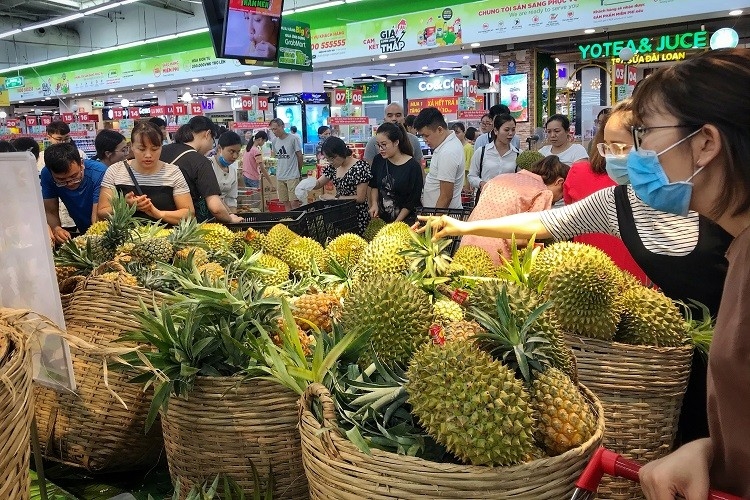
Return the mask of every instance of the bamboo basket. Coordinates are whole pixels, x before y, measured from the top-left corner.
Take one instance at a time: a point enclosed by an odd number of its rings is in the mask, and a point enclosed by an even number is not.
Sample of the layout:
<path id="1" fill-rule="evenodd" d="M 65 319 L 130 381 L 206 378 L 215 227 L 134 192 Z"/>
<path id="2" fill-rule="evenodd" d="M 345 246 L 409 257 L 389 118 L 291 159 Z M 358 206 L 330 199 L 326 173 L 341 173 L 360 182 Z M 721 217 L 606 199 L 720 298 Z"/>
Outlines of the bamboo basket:
<path id="1" fill-rule="evenodd" d="M 33 319 L 28 317 L 28 311 L 0 308 L 0 399 L 3 403 L 0 407 L 0 499 L 28 500 L 30 495 L 29 486 L 30 432 L 33 415 L 32 376 L 32 362 L 29 347 L 29 338 L 33 331 Z"/>
<path id="2" fill-rule="evenodd" d="M 102 356 L 76 347 L 72 341 L 71 352 L 77 388 L 74 394 L 57 392 L 40 386 L 35 386 L 36 414 L 42 452 L 46 458 L 97 472 L 128 470 L 152 467 L 158 460 L 164 449 L 160 426 L 154 425 L 148 435 L 144 435 L 145 423 L 151 399 L 138 385 L 127 382 L 136 374 L 109 370 L 106 375 L 109 390 L 105 384 L 104 362 Z M 139 287 L 127 286 L 103 280 L 97 276 L 112 269 L 123 269 L 118 263 L 108 263 L 95 270 L 85 281 L 76 287 L 65 309 L 67 334 L 96 346 L 136 347 L 134 343 L 113 343 L 123 334 L 138 328 L 139 323 L 132 313 L 140 310 L 139 298 L 147 305 L 164 300 L 165 295 Z M 125 402 L 127 409 L 110 393 L 110 389 Z"/>
<path id="3" fill-rule="evenodd" d="M 303 467 L 299 433 L 297 429 L 298 411 L 296 394 L 274 382 L 260 379 L 243 380 L 239 377 L 198 377 L 187 399 L 171 397 L 167 412 L 162 414 L 162 426 L 169 469 L 173 483 L 180 482 L 183 499 L 191 486 L 212 479 L 219 473 L 227 474 L 240 484 L 247 493 L 252 493 L 253 487 L 250 462 L 257 468 L 265 491 L 270 470 L 274 481 L 274 497 L 286 500 L 309 499 L 307 481 Z"/>
<path id="4" fill-rule="evenodd" d="M 603 406 L 606 425 L 603 446 L 628 458 L 643 463 L 663 457 L 671 451 L 676 434 L 683 397 L 686 390 L 691 366 L 693 347 L 664 347 L 640 346 L 567 335 L 566 340 L 576 356 L 579 381 L 596 394 Z M 645 498 L 639 486 L 629 481 L 621 479 L 604 478 L 598 491 L 597 499 L 628 500 Z"/>
<path id="5" fill-rule="evenodd" d="M 81 276 L 75 276 L 64 279 L 59 285 L 59 289 L 63 311 L 64 313 L 72 300 L 75 290 L 79 288 L 85 281 L 85 277 Z"/>
<path id="6" fill-rule="evenodd" d="M 546 458 L 510 467 L 488 467 L 431 462 L 420 458 L 405 456 L 373 449 L 371 456 L 363 453 L 345 438 L 338 427 L 334 404 L 327 389 L 319 384 L 310 385 L 301 400 L 300 425 L 303 457 L 312 499 L 327 500 L 399 499 L 404 500 L 428 499 L 479 500 L 490 499 L 559 500 L 571 497 L 575 489 L 575 483 L 590 458 L 601 442 L 604 429 L 604 421 L 601 406 L 594 395 L 584 387 L 580 387 L 598 418 L 596 433 L 585 444 L 556 457 Z M 316 403 L 322 404 L 323 425 L 316 419 L 309 408 Z"/>

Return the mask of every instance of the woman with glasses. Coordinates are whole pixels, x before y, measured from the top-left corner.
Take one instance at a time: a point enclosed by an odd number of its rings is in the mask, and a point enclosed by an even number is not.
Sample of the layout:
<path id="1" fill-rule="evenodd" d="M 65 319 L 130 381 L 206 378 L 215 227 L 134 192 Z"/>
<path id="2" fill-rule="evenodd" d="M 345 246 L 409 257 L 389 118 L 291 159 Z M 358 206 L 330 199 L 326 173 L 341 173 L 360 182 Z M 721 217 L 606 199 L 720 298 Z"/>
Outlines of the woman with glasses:
<path id="1" fill-rule="evenodd" d="M 750 310 L 750 148 L 750 100 L 746 99 L 750 76 L 750 50 L 737 48 L 708 51 L 671 67 L 660 69 L 643 81 L 633 99 L 635 119 L 639 126 L 634 128 L 634 149 L 629 152 L 626 163 L 628 175 L 636 194 L 650 207 L 674 214 L 683 214 L 693 210 L 717 223 L 734 238 L 727 252 L 728 269 L 709 357 L 707 394 L 710 437 L 686 444 L 667 457 L 645 466 L 640 473 L 642 488 L 649 500 L 670 500 L 678 494 L 684 498 L 706 499 L 709 485 L 742 498 L 750 498 Z M 674 272 L 687 272 L 697 279 L 696 272 L 681 269 Z"/>
<path id="2" fill-rule="evenodd" d="M 580 144 L 572 143 L 569 131 L 570 122 L 567 116 L 559 114 L 555 114 L 548 118 L 545 124 L 548 145 L 541 147 L 539 152 L 545 156 L 552 155 L 557 155 L 563 163 L 571 165 L 579 160 L 588 158 L 588 154 L 585 148 Z"/>
<path id="3" fill-rule="evenodd" d="M 633 118 L 626 105 L 621 105 L 615 115 L 608 120 L 604 128 L 603 142 L 597 146 L 604 154 L 606 172 L 618 185 L 599 190 L 581 200 L 564 207 L 539 212 L 523 213 L 490 220 L 465 222 L 448 217 L 419 218 L 431 224 L 436 237 L 474 235 L 501 238 L 528 238 L 535 234 L 538 239 L 568 240 L 584 234 L 599 233 L 620 238 L 635 261 L 650 281 L 660 288 L 670 298 L 688 303 L 692 299 L 705 304 L 713 317 L 718 313 L 728 265 L 724 255 L 733 236 L 707 218 L 694 211 L 681 215 L 658 210 L 650 206 L 638 197 L 628 176 L 628 155 L 633 145 L 633 138 L 628 128 Z M 678 427 L 677 442 L 687 442 L 708 435 L 705 401 L 705 363 L 696 355 Z M 694 317 L 700 318 L 700 310 L 693 310 Z"/>
<path id="4" fill-rule="evenodd" d="M 627 154 L 632 145 L 629 128 L 632 124 L 632 110 L 629 99 L 621 102 L 613 109 L 601 116 L 601 121 L 596 134 L 592 140 L 592 153 L 589 159 L 580 160 L 572 165 L 563 187 L 563 199 L 566 206 L 579 201 L 600 190 L 618 184 L 607 174 L 605 157 L 621 156 Z M 573 241 L 589 244 L 600 249 L 609 255 L 618 267 L 629 272 L 642 283 L 647 285 L 650 281 L 635 261 L 621 239 L 610 234 L 596 233 L 587 233 L 575 237 Z"/>
<path id="5" fill-rule="evenodd" d="M 372 177 L 370 181 L 369 214 L 371 218 L 380 218 L 387 222 L 401 221 L 412 222 L 416 220 L 416 207 L 420 206 L 423 186 L 423 179 L 421 166 L 413 158 L 413 153 L 411 143 L 403 126 L 399 124 L 387 122 L 379 126 L 376 135 L 376 146 L 379 153 L 373 160 L 371 170 Z"/>
<path id="6" fill-rule="evenodd" d="M 337 137 L 328 137 L 322 146 L 322 153 L 329 163 L 323 170 L 322 176 L 318 179 L 313 189 L 322 189 L 328 182 L 332 182 L 336 190 L 335 199 L 348 200 L 354 200 L 357 205 L 357 225 L 359 234 L 363 233 L 371 218 L 368 211 L 367 196 L 368 185 L 372 176 L 370 166 L 363 160 L 354 158 L 352 151 L 348 148 L 343 140 Z M 325 195 L 321 199 L 331 199 Z"/>
<path id="7" fill-rule="evenodd" d="M 97 135 L 95 139 L 95 147 L 97 154 L 93 160 L 98 161 L 108 167 L 127 158 L 130 152 L 125 136 L 115 130 L 109 129 L 103 129 Z"/>

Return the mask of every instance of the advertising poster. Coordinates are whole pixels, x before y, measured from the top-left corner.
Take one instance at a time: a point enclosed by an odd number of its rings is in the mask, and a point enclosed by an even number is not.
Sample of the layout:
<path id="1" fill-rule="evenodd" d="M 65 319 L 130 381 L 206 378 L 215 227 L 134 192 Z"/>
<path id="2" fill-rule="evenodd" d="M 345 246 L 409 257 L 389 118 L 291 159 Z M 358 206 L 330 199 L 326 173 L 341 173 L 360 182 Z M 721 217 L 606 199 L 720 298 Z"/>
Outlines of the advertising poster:
<path id="1" fill-rule="evenodd" d="M 230 0 L 224 37 L 224 56 L 265 61 L 272 61 L 277 58 L 281 18 L 282 0 Z"/>
<path id="2" fill-rule="evenodd" d="M 500 88 L 500 101 L 509 108 L 511 115 L 515 118 L 517 122 L 525 122 L 529 121 L 528 110 L 528 73 L 517 73 L 519 74 L 501 75 Z"/>
<path id="3" fill-rule="evenodd" d="M 283 19 L 281 29 L 281 37 L 279 41 L 278 67 L 282 68 L 291 69 L 299 71 L 313 71 L 311 41 L 310 29 L 309 24 L 287 19 Z"/>

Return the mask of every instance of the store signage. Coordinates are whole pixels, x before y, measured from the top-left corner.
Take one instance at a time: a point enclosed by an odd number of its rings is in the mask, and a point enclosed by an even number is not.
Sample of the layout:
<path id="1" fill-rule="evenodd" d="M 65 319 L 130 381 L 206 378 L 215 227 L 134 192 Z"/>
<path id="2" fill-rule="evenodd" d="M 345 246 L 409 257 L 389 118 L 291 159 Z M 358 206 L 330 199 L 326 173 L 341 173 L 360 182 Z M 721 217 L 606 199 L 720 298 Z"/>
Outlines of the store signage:
<path id="1" fill-rule="evenodd" d="M 201 100 L 200 105 L 203 110 L 210 110 L 214 109 L 215 104 L 213 100 Z"/>
<path id="2" fill-rule="evenodd" d="M 6 126 L 9 127 L 18 127 L 19 125 L 19 120 L 17 119 L 7 119 L 6 122 Z"/>
<path id="3" fill-rule="evenodd" d="M 369 118 L 365 116 L 349 116 L 345 117 L 339 116 L 332 117 L 328 120 L 330 125 L 364 125 L 369 124 Z"/>
<path id="4" fill-rule="evenodd" d="M 14 76 L 12 77 L 5 77 L 5 82 L 4 84 L 6 89 L 8 89 L 24 87 L 25 81 L 23 76 Z"/>
<path id="5" fill-rule="evenodd" d="M 626 73 L 625 68 L 625 64 L 620 63 L 616 63 L 614 66 L 614 85 L 623 85 L 625 82 Z"/>
<path id="6" fill-rule="evenodd" d="M 36 126 L 38 122 L 37 119 L 37 117 L 33 116 L 26 116 L 26 125 L 27 127 Z"/>
<path id="7" fill-rule="evenodd" d="M 284 105 L 295 104 L 301 104 L 301 99 L 299 94 L 280 94 L 276 96 L 276 104 Z"/>
<path id="8" fill-rule="evenodd" d="M 100 100 L 93 100 L 92 103 L 92 107 L 95 108 L 104 108 L 105 106 L 105 102 Z"/>
<path id="9" fill-rule="evenodd" d="M 311 33 L 309 24 L 282 17 L 279 42 L 278 57 L 278 67 L 300 71 L 313 71 L 312 60 Z"/>
<path id="10" fill-rule="evenodd" d="M 163 107 L 165 108 L 165 114 L 168 115 L 172 116 L 175 114 L 175 110 L 174 105 L 167 105 Z"/>
<path id="11" fill-rule="evenodd" d="M 435 96 L 454 96 L 454 75 L 448 76 L 440 76 L 420 78 L 411 78 L 406 80 L 406 93 L 407 97 Z"/>
<path id="12" fill-rule="evenodd" d="M 50 125 L 52 122 L 52 116 L 41 116 L 40 119 L 40 124 L 44 126 Z"/>
<path id="13" fill-rule="evenodd" d="M 61 113 L 61 118 L 64 123 L 74 123 L 75 121 L 75 117 L 74 113 Z"/>
<path id="14" fill-rule="evenodd" d="M 334 95 L 333 104 L 336 106 L 341 106 L 349 103 L 355 106 L 361 106 L 363 102 L 363 93 L 362 89 L 342 88 L 336 88 L 334 91 Z"/>
<path id="15" fill-rule="evenodd" d="M 627 71 L 627 84 L 633 86 L 636 84 L 638 76 L 637 73 L 637 68 L 633 66 L 628 66 Z"/>
<path id="16" fill-rule="evenodd" d="M 370 83 L 360 84 L 356 87 L 362 89 L 363 93 L 363 102 L 369 102 L 387 100 L 387 88 L 384 82 L 379 82 L 377 83 Z"/>
<path id="17" fill-rule="evenodd" d="M 436 90 L 438 91 L 442 90 L 446 90 L 450 88 L 452 83 L 450 79 L 444 78 L 446 79 L 438 79 L 431 81 L 422 81 L 418 83 L 418 89 L 423 92 L 426 91 L 432 91 Z"/>
<path id="18" fill-rule="evenodd" d="M 162 116 L 166 114 L 166 111 L 165 106 L 154 106 L 150 107 L 150 115 L 153 116 Z"/>
<path id="19" fill-rule="evenodd" d="M 468 97 L 473 97 L 477 96 L 478 84 L 477 80 L 466 80 L 462 78 L 455 78 L 453 81 L 453 88 L 454 96 L 458 97 L 463 96 L 464 88 L 464 83 L 467 82 L 468 90 Z"/>
<path id="20" fill-rule="evenodd" d="M 115 120 L 119 120 L 123 119 L 124 115 L 124 111 L 122 107 L 111 108 L 111 117 Z"/>
<path id="21" fill-rule="evenodd" d="M 460 97 L 450 96 L 445 97 L 436 97 L 413 99 L 408 99 L 407 114 L 417 114 L 426 107 L 434 107 L 441 111 L 441 113 L 448 114 L 456 114 L 459 109 L 459 101 Z M 483 96 L 478 96 L 475 101 L 476 108 L 484 109 L 484 100 Z"/>
<path id="22" fill-rule="evenodd" d="M 79 113 L 78 116 L 78 121 L 81 122 L 94 122 L 98 121 L 97 116 L 98 115 L 86 113 Z"/>
<path id="23" fill-rule="evenodd" d="M 193 115 L 201 115 L 203 114 L 203 110 L 202 103 L 191 103 L 190 108 L 190 114 Z"/>
<path id="24" fill-rule="evenodd" d="M 129 116 L 131 119 L 135 119 L 139 117 L 140 117 L 141 112 L 141 108 L 137 107 L 130 107 L 129 109 L 128 107 Z"/>
<path id="25" fill-rule="evenodd" d="M 242 96 L 241 101 L 241 109 L 246 111 L 250 111 L 254 110 L 253 96 Z M 268 111 L 268 98 L 266 97 L 254 96 L 257 101 L 258 111 Z"/>
<path id="26" fill-rule="evenodd" d="M 475 109 L 473 110 L 458 110 L 457 114 L 457 118 L 461 120 L 480 121 L 482 117 L 487 112 L 483 109 Z"/>
<path id="27" fill-rule="evenodd" d="M 246 130 L 251 129 L 266 129 L 270 126 L 268 122 L 235 122 L 232 126 L 233 128 Z"/>
<path id="28" fill-rule="evenodd" d="M 327 93 L 310 93 L 306 92 L 301 94 L 301 100 L 307 104 L 326 104 L 330 101 Z"/>
<path id="29" fill-rule="evenodd" d="M 188 110 L 187 105 L 178 103 L 173 105 L 174 113 L 177 116 L 181 116 L 186 115 L 188 114 Z"/>
<path id="30" fill-rule="evenodd" d="M 582 44 L 578 46 L 582 59 L 617 58 L 622 49 L 627 48 L 631 50 L 633 54 L 641 55 L 648 54 L 658 54 L 679 51 L 698 49 L 706 49 L 710 46 L 707 31 L 699 31 L 670 35 L 663 35 L 654 38 L 644 37 L 637 39 L 632 39 L 586 44 Z"/>

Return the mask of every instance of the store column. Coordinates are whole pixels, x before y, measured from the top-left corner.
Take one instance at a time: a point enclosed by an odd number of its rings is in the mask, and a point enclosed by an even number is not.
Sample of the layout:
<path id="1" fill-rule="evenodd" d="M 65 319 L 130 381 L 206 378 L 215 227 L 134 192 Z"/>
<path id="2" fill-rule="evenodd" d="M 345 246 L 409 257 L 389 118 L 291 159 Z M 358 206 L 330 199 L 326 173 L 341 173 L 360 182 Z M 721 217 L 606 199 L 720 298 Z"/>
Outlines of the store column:
<path id="1" fill-rule="evenodd" d="M 287 72 L 279 74 L 280 90 L 280 94 L 285 94 L 300 93 L 305 91 L 303 75 L 301 72 Z"/>
<path id="2" fill-rule="evenodd" d="M 164 106 L 174 104 L 179 102 L 179 92 L 176 90 L 169 89 L 171 90 L 159 91 L 157 93 L 158 103 L 160 106 Z"/>
<path id="3" fill-rule="evenodd" d="M 524 73 L 528 75 L 527 81 L 528 86 L 527 103 L 528 108 L 527 112 L 528 120 L 524 121 L 518 121 L 516 131 L 522 138 L 528 137 L 532 135 L 534 130 L 537 126 L 536 85 L 536 50 L 519 50 L 499 54 L 499 61 L 497 64 L 501 75 L 512 73 L 520 74 Z M 503 90 L 501 87 L 501 101 L 503 94 Z M 505 101 L 504 104 L 509 105 Z"/>

